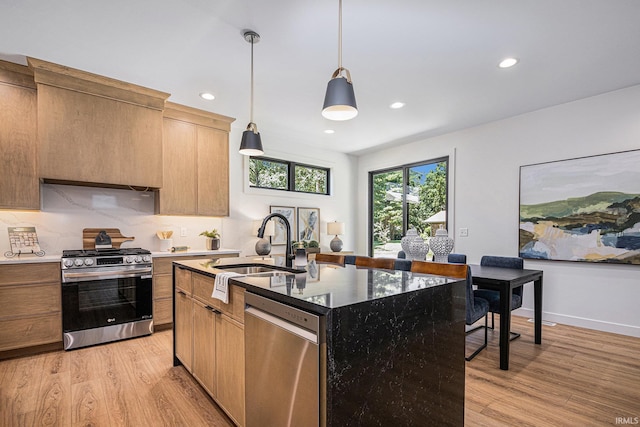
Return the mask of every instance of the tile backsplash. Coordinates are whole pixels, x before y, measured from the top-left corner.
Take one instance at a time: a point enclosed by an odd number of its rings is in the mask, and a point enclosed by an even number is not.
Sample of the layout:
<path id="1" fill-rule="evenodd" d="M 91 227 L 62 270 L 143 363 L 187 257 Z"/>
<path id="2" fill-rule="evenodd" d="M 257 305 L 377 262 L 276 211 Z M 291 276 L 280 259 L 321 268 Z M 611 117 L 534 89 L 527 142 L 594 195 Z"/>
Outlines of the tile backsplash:
<path id="1" fill-rule="evenodd" d="M 123 247 L 140 247 L 154 251 L 161 251 L 161 243 L 156 235 L 157 231 L 173 231 L 173 246 L 188 246 L 195 250 L 205 249 L 205 238 L 198 235 L 201 231 L 215 228 L 222 233 L 222 244 L 224 248 L 224 234 L 222 218 L 208 217 L 172 216 L 154 215 L 154 193 L 126 190 L 51 184 L 41 184 L 41 211 L 31 211 L 0 210 L 0 254 L 10 250 L 7 227 L 18 227 L 35 226 L 41 248 L 49 255 L 56 255 L 67 249 L 82 249 L 82 236 L 84 228 L 118 228 L 124 236 L 134 236 L 135 240 L 123 243 Z M 186 236 L 180 236 L 184 228 Z"/>

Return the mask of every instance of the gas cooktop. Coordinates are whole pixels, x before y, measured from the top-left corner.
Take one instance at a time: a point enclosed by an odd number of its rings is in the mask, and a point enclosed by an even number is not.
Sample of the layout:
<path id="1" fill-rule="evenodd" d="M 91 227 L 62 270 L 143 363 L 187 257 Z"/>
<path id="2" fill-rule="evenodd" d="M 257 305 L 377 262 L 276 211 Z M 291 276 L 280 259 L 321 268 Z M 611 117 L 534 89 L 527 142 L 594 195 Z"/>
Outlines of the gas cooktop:
<path id="1" fill-rule="evenodd" d="M 146 268 L 150 266 L 152 261 L 151 254 L 149 250 L 138 248 L 121 248 L 117 249 L 112 248 L 108 249 L 93 249 L 71 250 L 63 250 L 62 263 L 63 274 L 65 269 L 94 268 L 106 266 L 115 267 L 119 266 L 136 267 L 138 266 Z"/>

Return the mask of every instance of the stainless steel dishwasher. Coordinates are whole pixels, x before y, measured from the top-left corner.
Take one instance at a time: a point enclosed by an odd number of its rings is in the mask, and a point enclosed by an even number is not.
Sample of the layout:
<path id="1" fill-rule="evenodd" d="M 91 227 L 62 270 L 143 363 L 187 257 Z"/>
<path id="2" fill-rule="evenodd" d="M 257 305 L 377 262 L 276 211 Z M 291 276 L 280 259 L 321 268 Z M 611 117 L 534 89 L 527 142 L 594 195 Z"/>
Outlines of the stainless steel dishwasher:
<path id="1" fill-rule="evenodd" d="M 324 390 L 322 378 L 326 375 L 320 365 L 321 353 L 326 347 L 319 338 L 323 336 L 324 318 L 248 292 L 245 296 L 245 331 L 246 427 L 281 426 L 318 426 L 320 422 L 320 403 L 321 389 Z"/>

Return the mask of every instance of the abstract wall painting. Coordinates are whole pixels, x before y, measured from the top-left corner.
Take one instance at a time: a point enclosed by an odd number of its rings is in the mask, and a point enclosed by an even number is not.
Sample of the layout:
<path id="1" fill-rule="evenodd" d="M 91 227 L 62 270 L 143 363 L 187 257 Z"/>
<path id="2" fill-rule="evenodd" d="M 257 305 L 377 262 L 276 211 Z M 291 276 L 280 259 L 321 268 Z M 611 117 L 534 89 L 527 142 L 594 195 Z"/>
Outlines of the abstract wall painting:
<path id="1" fill-rule="evenodd" d="M 275 218 L 273 219 L 275 226 L 275 234 L 271 238 L 271 245 L 284 245 L 287 243 L 286 234 L 286 227 L 284 222 L 279 218 Z M 270 213 L 277 213 L 282 214 L 286 218 L 290 224 L 292 234 L 295 233 L 296 228 L 295 207 L 281 206 L 270 206 Z M 293 237 L 292 235 L 292 240 L 296 240 Z"/>
<path id="2" fill-rule="evenodd" d="M 314 240 L 318 242 L 320 241 L 320 217 L 319 219 L 320 212 L 318 208 L 305 208 L 297 207 L 298 217 L 298 241 L 309 241 Z"/>
<path id="3" fill-rule="evenodd" d="M 521 258 L 640 265 L 640 150 L 628 151 L 522 166 L 520 168 L 519 251 Z"/>

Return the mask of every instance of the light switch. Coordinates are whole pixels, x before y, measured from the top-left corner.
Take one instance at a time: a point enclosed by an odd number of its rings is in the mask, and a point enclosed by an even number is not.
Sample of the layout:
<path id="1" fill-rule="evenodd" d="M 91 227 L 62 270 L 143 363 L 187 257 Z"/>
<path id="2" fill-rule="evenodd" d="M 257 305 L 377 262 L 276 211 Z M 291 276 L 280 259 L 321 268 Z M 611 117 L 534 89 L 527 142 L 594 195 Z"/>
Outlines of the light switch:
<path id="1" fill-rule="evenodd" d="M 459 231 L 459 236 L 462 237 L 468 237 L 468 228 L 460 228 Z"/>

